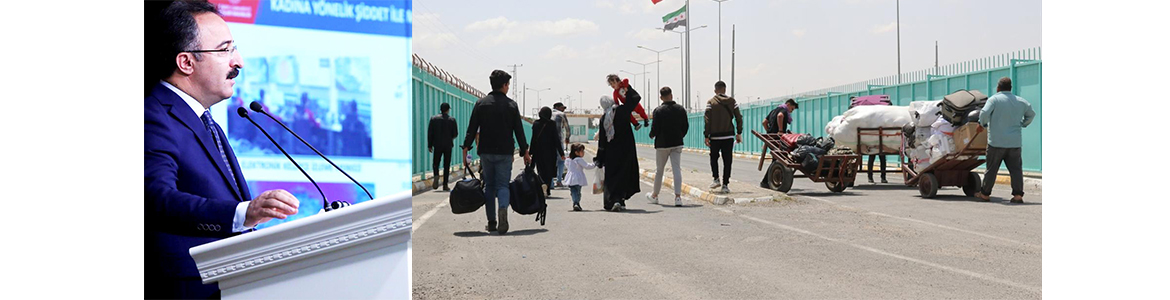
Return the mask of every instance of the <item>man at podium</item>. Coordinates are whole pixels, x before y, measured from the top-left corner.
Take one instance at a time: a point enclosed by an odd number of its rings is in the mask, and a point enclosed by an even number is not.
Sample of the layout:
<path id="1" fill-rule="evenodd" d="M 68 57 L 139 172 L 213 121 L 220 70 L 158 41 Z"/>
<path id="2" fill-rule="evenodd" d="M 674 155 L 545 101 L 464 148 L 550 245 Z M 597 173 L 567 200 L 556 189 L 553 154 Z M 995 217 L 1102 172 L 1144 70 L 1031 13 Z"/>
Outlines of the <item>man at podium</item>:
<path id="1" fill-rule="evenodd" d="M 160 3 L 148 2 L 146 12 L 146 94 L 144 102 L 145 260 L 145 298 L 218 298 L 219 290 L 216 284 L 203 284 L 194 261 L 188 252 L 190 248 L 239 234 L 273 218 L 282 219 L 297 212 L 299 201 L 286 190 L 268 190 L 253 199 L 241 170 L 221 126 L 211 116 L 209 107 L 232 96 L 234 80 L 244 66 L 227 25 L 213 4 L 203 1 L 175 1 Z"/>

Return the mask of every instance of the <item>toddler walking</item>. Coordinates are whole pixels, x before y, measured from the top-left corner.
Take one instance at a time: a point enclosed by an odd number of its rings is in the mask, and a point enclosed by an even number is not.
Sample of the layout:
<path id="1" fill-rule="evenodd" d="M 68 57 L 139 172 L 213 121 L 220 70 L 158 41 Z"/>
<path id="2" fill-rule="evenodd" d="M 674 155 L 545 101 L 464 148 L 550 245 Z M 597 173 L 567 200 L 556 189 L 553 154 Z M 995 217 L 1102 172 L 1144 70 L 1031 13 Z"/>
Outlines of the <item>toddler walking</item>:
<path id="1" fill-rule="evenodd" d="M 597 167 L 592 163 L 587 161 L 583 158 L 584 154 L 585 146 L 579 143 L 575 143 L 571 145 L 570 160 L 565 162 L 567 173 L 562 182 L 564 186 L 569 186 L 573 203 L 573 211 L 583 211 L 579 204 L 581 196 L 581 190 L 582 186 L 588 186 L 588 181 L 584 172 L 585 169 L 593 169 Z"/>

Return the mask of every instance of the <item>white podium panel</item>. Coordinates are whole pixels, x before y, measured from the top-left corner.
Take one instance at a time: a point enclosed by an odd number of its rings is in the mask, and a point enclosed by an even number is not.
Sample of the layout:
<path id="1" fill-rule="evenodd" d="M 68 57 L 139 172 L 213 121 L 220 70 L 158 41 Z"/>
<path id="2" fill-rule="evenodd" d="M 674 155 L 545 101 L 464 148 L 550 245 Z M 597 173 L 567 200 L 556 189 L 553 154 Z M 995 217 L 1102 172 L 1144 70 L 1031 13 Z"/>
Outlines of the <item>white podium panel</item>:
<path id="1" fill-rule="evenodd" d="M 343 208 L 192 248 L 190 252 L 196 263 L 204 283 L 218 282 L 223 299 L 410 299 L 410 230 L 412 226 L 411 195 L 410 190 L 394 195 L 375 199 Z"/>

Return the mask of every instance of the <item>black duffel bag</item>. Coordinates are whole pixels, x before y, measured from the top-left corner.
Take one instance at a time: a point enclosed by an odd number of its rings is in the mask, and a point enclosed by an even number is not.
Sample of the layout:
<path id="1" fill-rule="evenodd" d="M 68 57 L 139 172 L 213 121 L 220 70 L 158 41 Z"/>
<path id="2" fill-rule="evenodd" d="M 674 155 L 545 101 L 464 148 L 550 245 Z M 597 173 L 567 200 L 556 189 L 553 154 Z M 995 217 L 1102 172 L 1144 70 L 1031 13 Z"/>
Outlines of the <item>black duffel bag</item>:
<path id="1" fill-rule="evenodd" d="M 543 226 L 545 222 L 547 207 L 545 189 L 542 187 L 543 183 L 539 176 L 534 171 L 535 164 L 529 164 L 524 169 L 522 173 L 517 175 L 510 184 L 510 197 L 509 201 L 513 211 L 523 215 L 537 214 L 536 219 Z"/>
<path id="2" fill-rule="evenodd" d="M 464 171 L 465 177 L 455 183 L 455 188 L 449 193 L 449 202 L 451 209 L 454 214 L 462 214 L 477 211 L 480 207 L 484 206 L 486 201 L 483 188 L 483 182 L 479 179 L 475 178 L 474 172 L 465 166 Z M 469 174 L 472 178 L 466 178 Z"/>

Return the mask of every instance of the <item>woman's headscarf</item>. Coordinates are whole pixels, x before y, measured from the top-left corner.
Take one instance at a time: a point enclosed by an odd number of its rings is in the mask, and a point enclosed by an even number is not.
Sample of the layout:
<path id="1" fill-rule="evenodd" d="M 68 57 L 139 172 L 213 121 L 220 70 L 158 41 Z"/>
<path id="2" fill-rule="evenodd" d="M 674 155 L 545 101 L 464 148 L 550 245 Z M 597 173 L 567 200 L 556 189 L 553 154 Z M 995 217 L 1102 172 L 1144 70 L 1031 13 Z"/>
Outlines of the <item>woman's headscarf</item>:
<path id="1" fill-rule="evenodd" d="M 550 120 L 550 119 L 552 115 L 552 109 L 546 106 L 541 108 L 538 114 L 539 118 L 539 120 Z"/>
<path id="2" fill-rule="evenodd" d="M 607 142 L 612 141 L 614 135 L 613 122 L 615 112 L 614 101 L 611 97 L 607 96 L 601 96 L 600 103 L 603 109 L 606 113 L 602 121 L 603 128 L 606 130 L 607 138 Z"/>

